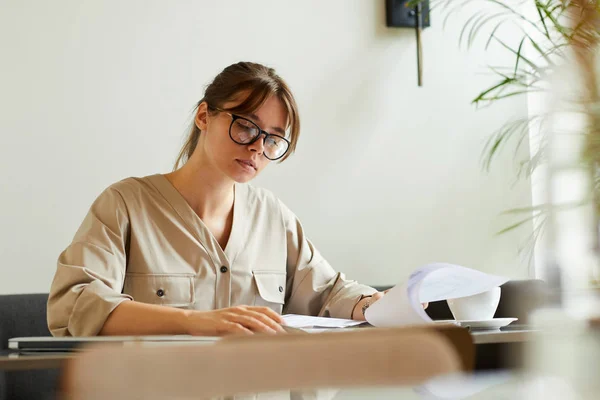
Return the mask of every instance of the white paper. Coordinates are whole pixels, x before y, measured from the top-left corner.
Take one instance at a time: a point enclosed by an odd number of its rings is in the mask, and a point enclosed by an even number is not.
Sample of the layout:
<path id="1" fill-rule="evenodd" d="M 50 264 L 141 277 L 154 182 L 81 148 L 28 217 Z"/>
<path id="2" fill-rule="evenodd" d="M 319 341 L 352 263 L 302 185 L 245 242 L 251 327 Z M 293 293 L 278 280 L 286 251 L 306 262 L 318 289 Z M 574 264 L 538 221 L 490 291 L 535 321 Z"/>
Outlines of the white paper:
<path id="1" fill-rule="evenodd" d="M 414 271 L 406 282 L 398 285 L 393 288 L 382 298 L 366 310 L 366 319 L 372 325 L 380 327 L 386 327 L 428 323 L 432 322 L 428 315 L 423 309 L 421 303 L 464 297 L 481 293 L 490 290 L 507 282 L 507 278 L 488 274 L 475 270 L 447 263 L 437 263 L 426 265 Z"/>
<path id="2" fill-rule="evenodd" d="M 473 295 L 485 292 L 506 283 L 508 279 L 504 277 L 488 274 L 472 269 L 450 264 L 439 263 L 427 265 L 427 272 L 422 281 L 419 299 L 422 302 L 429 302 L 464 297 Z"/>
<path id="3" fill-rule="evenodd" d="M 286 326 L 297 328 L 345 328 L 359 325 L 365 323 L 362 321 L 358 321 L 345 319 L 318 317 L 292 314 L 282 315 L 282 317 Z"/>
<path id="4" fill-rule="evenodd" d="M 416 281 L 413 285 L 410 281 L 394 287 L 384 296 L 368 308 L 365 315 L 366 319 L 371 325 L 379 327 L 390 327 L 404 325 L 421 324 L 425 322 L 430 322 L 431 320 L 425 312 L 419 302 L 419 290 L 420 281 Z"/>

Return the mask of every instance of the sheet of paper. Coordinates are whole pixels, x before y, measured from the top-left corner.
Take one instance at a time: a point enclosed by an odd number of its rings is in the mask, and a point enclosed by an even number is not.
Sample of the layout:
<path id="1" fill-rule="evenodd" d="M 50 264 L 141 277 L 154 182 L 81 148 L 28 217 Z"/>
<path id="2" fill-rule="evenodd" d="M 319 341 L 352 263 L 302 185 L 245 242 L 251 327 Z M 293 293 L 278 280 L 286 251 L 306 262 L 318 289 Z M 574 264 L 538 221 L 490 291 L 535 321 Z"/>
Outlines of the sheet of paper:
<path id="1" fill-rule="evenodd" d="M 363 321 L 359 321 L 344 319 L 319 317 L 292 314 L 282 315 L 285 325 L 295 328 L 345 328 L 359 325 L 364 323 Z"/>
<path id="2" fill-rule="evenodd" d="M 407 325 L 421 324 L 432 321 L 423 310 L 418 300 L 419 294 L 418 289 L 421 282 L 417 282 L 411 285 L 409 280 L 409 282 L 396 286 L 389 291 L 384 297 L 380 299 L 367 309 L 365 316 L 367 320 L 371 325 L 379 327 L 389 327 Z"/>
<path id="3" fill-rule="evenodd" d="M 508 281 L 508 278 L 484 273 L 480 271 L 451 264 L 438 263 L 426 266 L 427 273 L 424 276 L 420 287 L 419 300 L 422 302 L 429 302 L 449 299 L 469 296 L 481 293 L 502 285 Z"/>
<path id="4" fill-rule="evenodd" d="M 375 326 L 386 327 L 419 324 L 432 322 L 428 315 L 423 309 L 421 303 L 436 301 L 469 296 L 484 292 L 507 282 L 507 278 L 488 274 L 475 270 L 447 263 L 437 263 L 424 266 L 418 269 L 409 277 L 408 281 L 393 288 L 381 299 L 366 310 L 366 318 L 369 323 Z"/>

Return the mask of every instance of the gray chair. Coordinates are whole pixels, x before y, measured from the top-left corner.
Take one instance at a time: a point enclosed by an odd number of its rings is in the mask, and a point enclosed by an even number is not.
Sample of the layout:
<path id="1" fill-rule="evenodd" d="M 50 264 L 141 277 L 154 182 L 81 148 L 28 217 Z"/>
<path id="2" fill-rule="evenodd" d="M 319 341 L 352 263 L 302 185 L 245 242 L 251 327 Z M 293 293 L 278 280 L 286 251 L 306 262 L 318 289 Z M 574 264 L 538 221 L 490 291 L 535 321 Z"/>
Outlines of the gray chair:
<path id="1" fill-rule="evenodd" d="M 31 336 L 50 336 L 46 319 L 46 305 L 49 294 L 18 294 L 14 295 L 0 295 L 0 351 L 7 352 L 8 339 L 12 337 Z M 54 399 L 56 395 L 56 390 L 59 374 L 59 369 L 50 369 L 46 370 L 18 371 L 0 371 L 0 400 L 7 400 Z"/>

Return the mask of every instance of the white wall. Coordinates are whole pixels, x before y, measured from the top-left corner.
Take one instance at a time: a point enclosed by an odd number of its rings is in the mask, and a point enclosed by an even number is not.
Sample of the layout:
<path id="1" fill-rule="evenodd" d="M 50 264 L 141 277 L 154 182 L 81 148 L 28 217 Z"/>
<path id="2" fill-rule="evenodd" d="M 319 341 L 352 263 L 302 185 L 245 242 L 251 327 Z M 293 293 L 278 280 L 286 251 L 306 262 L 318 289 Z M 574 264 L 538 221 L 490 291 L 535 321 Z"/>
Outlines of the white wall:
<path id="1" fill-rule="evenodd" d="M 514 99 L 477 112 L 469 101 L 494 79 L 484 73 L 486 60 L 482 50 L 465 51 L 458 48 L 461 15 L 444 30 L 439 15 L 433 14 L 433 27 L 424 31 L 425 88 L 416 87 L 415 39 L 411 30 L 385 28 L 384 0 L 258 0 L 250 1 L 68 0 L 0 0 L 0 136 L 0 189 L 0 293 L 48 291 L 58 254 L 67 246 L 93 199 L 108 185 L 121 178 L 169 171 L 180 147 L 191 108 L 210 79 L 226 65 L 241 60 L 259 61 L 275 67 L 295 91 L 301 110 L 303 129 L 296 155 L 281 165 L 272 165 L 256 183 L 272 189 L 300 216 L 311 237 L 330 262 L 349 276 L 371 284 L 394 283 L 416 266 L 431 261 L 442 260 L 516 277 L 526 276 L 527 268 L 517 259 L 517 250 L 529 228 L 499 237 L 493 234 L 507 223 L 497 215 L 507 208 L 531 204 L 528 182 L 513 185 L 515 160 L 507 151 L 489 175 L 481 172 L 479 158 L 486 136 L 509 118 L 527 114 L 526 99 Z M 509 53 L 491 54 L 496 61 L 510 61 Z"/>

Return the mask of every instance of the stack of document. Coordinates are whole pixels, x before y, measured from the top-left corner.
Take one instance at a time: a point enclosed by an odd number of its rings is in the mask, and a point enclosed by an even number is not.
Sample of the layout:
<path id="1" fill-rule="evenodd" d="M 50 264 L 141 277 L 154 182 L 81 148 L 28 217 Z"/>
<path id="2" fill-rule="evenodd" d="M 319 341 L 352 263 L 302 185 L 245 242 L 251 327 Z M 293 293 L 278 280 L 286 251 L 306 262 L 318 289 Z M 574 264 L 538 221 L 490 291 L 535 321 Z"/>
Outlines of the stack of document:
<path id="1" fill-rule="evenodd" d="M 331 318 L 308 316 L 292 314 L 282 316 L 286 326 L 303 329 L 304 330 L 332 329 L 353 327 L 367 323 L 364 321 L 360 321 L 345 319 Z"/>

